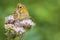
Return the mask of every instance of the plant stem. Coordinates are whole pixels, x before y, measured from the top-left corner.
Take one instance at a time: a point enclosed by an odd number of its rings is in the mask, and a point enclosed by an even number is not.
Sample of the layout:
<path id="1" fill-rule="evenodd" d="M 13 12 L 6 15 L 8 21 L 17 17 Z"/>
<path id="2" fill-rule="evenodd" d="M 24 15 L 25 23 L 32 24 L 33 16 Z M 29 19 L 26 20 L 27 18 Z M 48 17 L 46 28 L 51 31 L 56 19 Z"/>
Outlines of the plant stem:
<path id="1" fill-rule="evenodd" d="M 11 39 L 10 29 L 8 32 L 8 40 L 12 40 Z"/>
<path id="2" fill-rule="evenodd" d="M 22 34 L 21 36 L 20 34 L 19 40 L 24 40 L 24 34 Z"/>

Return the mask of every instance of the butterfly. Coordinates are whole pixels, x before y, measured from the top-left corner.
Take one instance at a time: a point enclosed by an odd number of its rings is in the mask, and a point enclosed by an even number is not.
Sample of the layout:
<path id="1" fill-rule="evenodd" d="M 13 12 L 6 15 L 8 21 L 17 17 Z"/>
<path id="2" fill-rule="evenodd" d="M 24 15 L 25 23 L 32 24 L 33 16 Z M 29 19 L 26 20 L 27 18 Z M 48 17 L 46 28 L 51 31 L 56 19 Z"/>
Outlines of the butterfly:
<path id="1" fill-rule="evenodd" d="M 18 4 L 15 11 L 14 11 L 13 15 L 15 20 L 21 20 L 30 18 L 29 13 L 27 9 L 23 4 L 19 3 Z"/>

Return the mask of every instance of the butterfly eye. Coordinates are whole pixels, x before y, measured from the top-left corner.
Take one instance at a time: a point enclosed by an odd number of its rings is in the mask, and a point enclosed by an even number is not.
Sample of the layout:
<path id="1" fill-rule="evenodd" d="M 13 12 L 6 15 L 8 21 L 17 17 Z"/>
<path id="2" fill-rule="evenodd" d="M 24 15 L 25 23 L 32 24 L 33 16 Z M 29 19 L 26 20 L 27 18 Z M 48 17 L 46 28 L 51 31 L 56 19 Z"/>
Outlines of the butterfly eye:
<path id="1" fill-rule="evenodd" d="M 22 8 L 21 6 L 20 8 Z"/>

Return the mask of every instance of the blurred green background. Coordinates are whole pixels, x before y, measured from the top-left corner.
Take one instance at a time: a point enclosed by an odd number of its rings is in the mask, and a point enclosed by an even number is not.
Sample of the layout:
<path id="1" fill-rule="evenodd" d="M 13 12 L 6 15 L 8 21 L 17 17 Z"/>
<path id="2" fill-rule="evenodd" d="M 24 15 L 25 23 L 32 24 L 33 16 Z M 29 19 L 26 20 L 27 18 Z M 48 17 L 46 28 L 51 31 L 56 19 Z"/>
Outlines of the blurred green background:
<path id="1" fill-rule="evenodd" d="M 12 14 L 16 7 L 18 3 L 20 3 L 24 4 L 27 8 L 29 12 L 31 17 L 32 17 L 32 19 L 36 24 L 36 25 L 33 29 L 28 32 L 27 33 L 25 37 L 25 40 L 60 40 L 60 0 L 0 0 L 0 40 L 6 40 L 7 37 L 6 37 L 4 33 L 5 33 L 4 25 L 4 21 L 5 17 L 11 14 Z"/>

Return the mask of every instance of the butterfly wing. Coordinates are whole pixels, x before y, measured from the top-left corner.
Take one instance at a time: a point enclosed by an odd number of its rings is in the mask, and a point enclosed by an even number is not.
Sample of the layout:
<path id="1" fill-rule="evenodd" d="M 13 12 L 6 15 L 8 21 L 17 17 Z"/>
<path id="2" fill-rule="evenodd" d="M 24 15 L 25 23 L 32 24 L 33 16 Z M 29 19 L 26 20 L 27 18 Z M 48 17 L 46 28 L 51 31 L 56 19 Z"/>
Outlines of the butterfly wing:
<path id="1" fill-rule="evenodd" d="M 24 19 L 30 18 L 29 15 L 29 14 L 26 8 L 23 4 L 18 4 L 17 8 L 16 9 L 16 13 L 15 11 L 16 15 L 15 16 L 14 15 L 15 19 L 23 20 Z"/>

